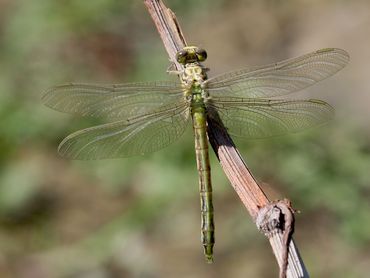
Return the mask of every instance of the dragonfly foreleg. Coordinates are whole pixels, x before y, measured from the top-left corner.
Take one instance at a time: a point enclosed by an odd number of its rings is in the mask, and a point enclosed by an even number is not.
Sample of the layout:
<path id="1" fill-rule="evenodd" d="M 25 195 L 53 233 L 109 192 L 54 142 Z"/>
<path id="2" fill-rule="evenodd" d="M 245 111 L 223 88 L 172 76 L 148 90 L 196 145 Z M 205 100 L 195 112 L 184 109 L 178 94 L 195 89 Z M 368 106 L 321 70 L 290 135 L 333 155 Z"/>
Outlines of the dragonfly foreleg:
<path id="1" fill-rule="evenodd" d="M 166 71 L 167 74 L 174 75 L 180 75 L 181 73 L 181 71 L 179 70 L 177 70 L 176 65 L 174 62 L 171 62 Z"/>

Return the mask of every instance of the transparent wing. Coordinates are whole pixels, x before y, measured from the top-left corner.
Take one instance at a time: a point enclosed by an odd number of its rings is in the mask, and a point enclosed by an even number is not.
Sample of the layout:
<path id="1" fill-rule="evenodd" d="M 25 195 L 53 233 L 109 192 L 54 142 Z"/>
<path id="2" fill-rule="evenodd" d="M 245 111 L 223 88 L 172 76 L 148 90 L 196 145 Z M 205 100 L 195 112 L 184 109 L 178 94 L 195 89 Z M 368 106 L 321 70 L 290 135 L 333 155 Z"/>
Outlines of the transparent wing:
<path id="1" fill-rule="evenodd" d="M 211 78 L 207 82 L 208 93 L 212 96 L 220 97 L 223 96 L 253 98 L 264 98 L 284 95 L 295 92 L 312 85 L 332 75 L 344 67 L 349 62 L 349 56 L 347 52 L 341 49 L 327 48 L 298 57 L 273 64 L 247 69 L 242 69 Z"/>
<path id="2" fill-rule="evenodd" d="M 75 84 L 71 84 L 56 86 L 48 89 L 42 99 L 47 106 L 59 111 L 85 116 L 102 117 L 110 119 L 125 119 L 141 115 L 150 113 L 163 106 L 173 103 L 179 103 L 183 98 L 183 89 L 179 83 L 173 82 L 153 82 L 151 83 L 133 83 L 113 85 Z"/>
<path id="3" fill-rule="evenodd" d="M 216 100 L 208 104 L 210 106 L 210 110 L 214 109 L 218 111 L 220 117 L 225 126 L 232 135 L 248 138 L 262 138 L 281 135 L 291 132 L 296 132 L 325 123 L 333 117 L 334 110 L 330 105 L 323 101 L 311 99 L 309 100 L 277 100 L 255 99 L 228 98 L 230 99 Z"/>
<path id="4" fill-rule="evenodd" d="M 176 106 L 172 105 L 161 109 L 149 115 L 141 116 L 129 121 L 123 120 L 90 128 L 75 132 L 64 139 L 59 146 L 58 151 L 63 157 L 75 159 L 86 160 L 108 158 L 128 157 L 156 151 L 172 143 L 182 135 L 188 122 L 189 116 L 189 103 L 182 102 Z"/>

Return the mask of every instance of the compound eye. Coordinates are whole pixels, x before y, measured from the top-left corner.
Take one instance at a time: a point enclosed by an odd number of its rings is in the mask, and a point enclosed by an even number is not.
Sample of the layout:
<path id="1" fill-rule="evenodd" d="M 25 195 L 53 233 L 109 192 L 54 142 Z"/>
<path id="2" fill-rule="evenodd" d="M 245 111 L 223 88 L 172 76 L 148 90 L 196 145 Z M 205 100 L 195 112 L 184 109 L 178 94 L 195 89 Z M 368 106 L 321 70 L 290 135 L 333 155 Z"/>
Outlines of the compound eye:
<path id="1" fill-rule="evenodd" d="M 186 64 L 188 53 L 186 50 L 179 50 L 181 51 L 177 52 L 176 57 L 177 62 L 179 62 L 181 64 Z"/>
<path id="2" fill-rule="evenodd" d="M 197 49 L 196 52 L 196 54 L 198 61 L 202 62 L 206 60 L 207 58 L 207 52 L 203 49 Z"/>

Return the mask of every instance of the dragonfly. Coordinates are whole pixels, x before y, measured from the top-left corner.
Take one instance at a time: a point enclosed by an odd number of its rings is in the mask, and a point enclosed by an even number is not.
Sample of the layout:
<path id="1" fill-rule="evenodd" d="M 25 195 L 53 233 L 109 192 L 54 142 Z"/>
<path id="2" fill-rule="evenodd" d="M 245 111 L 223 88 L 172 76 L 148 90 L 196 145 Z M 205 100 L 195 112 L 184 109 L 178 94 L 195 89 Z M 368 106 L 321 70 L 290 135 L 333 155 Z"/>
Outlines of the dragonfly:
<path id="1" fill-rule="evenodd" d="M 58 151 L 61 156 L 71 159 L 85 160 L 127 157 L 152 153 L 169 145 L 181 137 L 189 123 L 192 123 L 195 142 L 195 150 L 199 182 L 201 209 L 201 240 L 207 262 L 213 262 L 213 249 L 215 242 L 214 210 L 212 200 L 212 190 L 207 135 L 207 120 L 217 114 L 230 135 L 249 139 L 270 137 L 298 131 L 323 124 L 333 117 L 333 109 L 328 103 L 316 99 L 298 100 L 279 98 L 310 86 L 336 73 L 348 63 L 349 55 L 345 50 L 334 48 L 326 48 L 298 57 L 267 65 L 240 69 L 210 78 L 206 77 L 208 70 L 202 63 L 207 59 L 207 53 L 204 49 L 194 46 L 188 46 L 177 52 L 176 59 L 184 68 L 176 72 L 180 76 L 179 81 L 147 82 L 107 85 L 91 84 L 70 84 L 55 86 L 48 89 L 42 99 L 46 105 L 58 111 L 89 117 L 104 118 L 107 123 L 77 131 L 66 137 L 59 145 Z"/>

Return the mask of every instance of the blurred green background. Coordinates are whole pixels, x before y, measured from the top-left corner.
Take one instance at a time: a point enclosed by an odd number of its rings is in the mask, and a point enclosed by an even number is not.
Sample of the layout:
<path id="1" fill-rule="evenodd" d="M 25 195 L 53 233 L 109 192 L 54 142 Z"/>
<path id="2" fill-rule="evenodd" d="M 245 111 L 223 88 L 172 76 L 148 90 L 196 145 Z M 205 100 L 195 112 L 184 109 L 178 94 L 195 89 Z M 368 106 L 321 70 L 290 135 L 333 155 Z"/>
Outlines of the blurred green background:
<path id="1" fill-rule="evenodd" d="M 142 2 L 131 0 L 77 0 L 55 1 L 0 0 L 0 277 L 270 277 L 277 277 L 278 269 L 267 240 L 257 230 L 223 173 L 215 157 L 211 153 L 216 227 L 215 263 L 209 266 L 205 263 L 200 242 L 200 221 L 198 184 L 191 129 L 178 142 L 157 153 L 136 158 L 84 162 L 63 160 L 56 153 L 58 143 L 71 132 L 95 124 L 94 119 L 83 119 L 52 111 L 41 104 L 40 97 L 46 88 L 56 84 L 71 82 L 117 83 L 135 81 L 167 80 L 168 58 L 153 24 Z M 319 98 L 328 101 L 336 108 L 336 119 L 323 127 L 297 134 L 272 139 L 248 141 L 235 140 L 252 171 L 271 199 L 287 197 L 301 213 L 297 215 L 295 238 L 308 269 L 312 277 L 367 277 L 370 270 L 370 131 L 369 117 L 370 5 L 368 0 L 350 1 L 331 0 L 323 1 L 283 1 L 207 0 L 197 1 L 167 0 L 166 4 L 176 13 L 188 42 L 206 48 L 209 58 L 206 65 L 211 68 L 210 75 L 250 65 L 261 65 L 300 55 L 325 47 L 339 47 L 347 50 L 351 56 L 351 63 L 335 76 L 292 97 Z"/>

